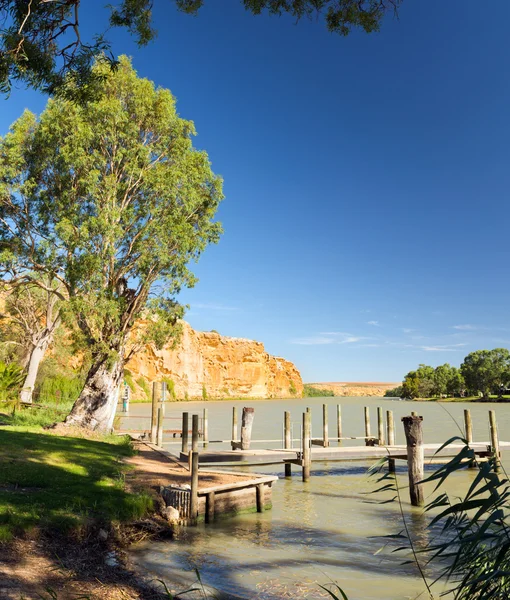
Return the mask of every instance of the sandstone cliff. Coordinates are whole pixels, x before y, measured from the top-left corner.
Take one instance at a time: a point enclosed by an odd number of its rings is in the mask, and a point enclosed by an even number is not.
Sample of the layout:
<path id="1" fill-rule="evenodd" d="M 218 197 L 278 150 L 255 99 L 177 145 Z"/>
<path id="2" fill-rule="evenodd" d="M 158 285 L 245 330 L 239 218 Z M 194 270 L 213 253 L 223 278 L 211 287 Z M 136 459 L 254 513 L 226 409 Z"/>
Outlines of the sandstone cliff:
<path id="1" fill-rule="evenodd" d="M 330 390 L 334 392 L 335 396 L 353 397 L 370 396 L 384 396 L 384 393 L 389 389 L 393 389 L 402 383 L 361 382 L 325 382 L 323 383 L 312 383 L 308 384 L 315 388 L 325 390 Z"/>
<path id="2" fill-rule="evenodd" d="M 226 337 L 214 332 L 199 332 L 194 330 L 184 321 L 181 341 L 175 350 L 168 347 L 158 350 L 153 346 L 149 346 L 130 360 L 125 367 L 131 376 L 129 380 L 134 388 L 134 397 L 143 397 L 150 382 L 168 380 L 177 399 L 194 398 L 225 398 L 232 397 L 255 398 L 302 397 L 303 385 L 299 371 L 292 363 L 282 358 L 269 355 L 260 342 L 239 338 Z"/>

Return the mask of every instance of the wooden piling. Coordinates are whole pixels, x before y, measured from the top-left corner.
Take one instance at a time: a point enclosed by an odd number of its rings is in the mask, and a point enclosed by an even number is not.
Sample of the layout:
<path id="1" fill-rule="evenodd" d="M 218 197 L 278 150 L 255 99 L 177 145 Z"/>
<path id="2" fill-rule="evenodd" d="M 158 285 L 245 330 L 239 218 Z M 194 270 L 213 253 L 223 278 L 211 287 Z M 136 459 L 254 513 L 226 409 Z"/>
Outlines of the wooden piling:
<path id="1" fill-rule="evenodd" d="M 166 381 L 162 381 L 160 384 L 161 388 L 161 392 L 160 403 L 162 409 L 163 417 L 165 414 L 166 407 L 167 393 L 167 385 Z"/>
<path id="2" fill-rule="evenodd" d="M 411 416 L 418 416 L 418 413 L 416 411 L 412 411 L 411 414 Z"/>
<path id="3" fill-rule="evenodd" d="M 209 438 L 208 429 L 208 409 L 204 407 L 203 412 L 203 446 L 205 449 L 208 445 L 208 436 Z"/>
<path id="4" fill-rule="evenodd" d="M 207 493 L 206 498 L 206 508 L 205 519 L 206 523 L 210 523 L 214 521 L 215 517 L 215 493 L 216 492 L 212 491 Z"/>
<path id="5" fill-rule="evenodd" d="M 157 427 L 158 405 L 158 382 L 153 382 L 152 391 L 152 400 L 151 423 L 151 443 L 156 443 L 157 433 Z"/>
<path id="6" fill-rule="evenodd" d="M 291 416 L 289 411 L 284 411 L 284 449 L 291 449 Z M 285 463 L 285 477 L 291 477 L 292 471 L 291 463 Z"/>
<path id="7" fill-rule="evenodd" d="M 339 447 L 342 443 L 342 439 L 341 441 L 342 435 L 342 421 L 341 410 L 341 406 L 339 403 L 337 406 L 337 440 Z"/>
<path id="8" fill-rule="evenodd" d="M 465 437 L 468 444 L 472 442 L 473 440 L 472 427 L 472 423 L 470 411 L 469 409 L 464 409 L 464 413 L 465 433 Z"/>
<path id="9" fill-rule="evenodd" d="M 188 452 L 188 441 L 189 419 L 189 412 L 182 412 L 182 427 L 181 437 L 182 439 L 181 450 L 184 454 Z"/>
<path id="10" fill-rule="evenodd" d="M 323 404 L 323 446 L 324 448 L 329 447 L 329 437 L 328 416 L 328 406 L 327 404 Z"/>
<path id="11" fill-rule="evenodd" d="M 410 498 L 412 506 L 423 506 L 424 502 L 424 496 L 423 487 L 419 482 L 423 480 L 424 476 L 424 460 L 423 437 L 422 422 L 424 417 L 418 416 L 408 416 L 402 418 L 407 445 L 407 455 L 409 483 Z"/>
<path id="12" fill-rule="evenodd" d="M 395 432 L 393 411 L 388 410 L 386 414 L 387 414 L 387 441 L 389 447 L 395 445 Z M 391 458 L 388 458 L 388 471 L 394 474 L 395 470 L 395 459 Z"/>
<path id="13" fill-rule="evenodd" d="M 192 417 L 192 452 L 198 452 L 199 427 L 199 418 L 198 414 L 193 414 Z"/>
<path id="14" fill-rule="evenodd" d="M 252 429 L 254 418 L 254 408 L 244 407 L 242 415 L 241 438 L 241 450 L 249 450 L 250 446 Z"/>
<path id="15" fill-rule="evenodd" d="M 383 411 L 382 407 L 377 407 L 378 432 L 378 445 L 383 446 L 381 445 L 385 445 L 384 424 Z"/>
<path id="16" fill-rule="evenodd" d="M 264 485 L 263 483 L 256 485 L 256 500 L 257 512 L 261 513 L 264 512 L 265 506 L 265 500 L 264 495 L 265 497 Z"/>
<path id="17" fill-rule="evenodd" d="M 365 432 L 365 445 L 367 446 L 371 445 L 371 440 L 367 439 L 371 436 L 370 419 L 369 407 L 365 405 L 364 410 Z"/>
<path id="18" fill-rule="evenodd" d="M 163 411 L 162 407 L 160 407 L 159 406 L 157 416 L 158 414 L 157 421 L 157 430 L 156 445 L 160 447 L 162 447 L 163 439 L 163 422 L 164 418 Z"/>
<path id="19" fill-rule="evenodd" d="M 198 452 L 191 452 L 191 484 L 190 513 L 190 518 L 191 524 L 196 524 L 198 515 L 198 459 L 199 457 Z"/>
<path id="20" fill-rule="evenodd" d="M 308 411 L 303 414 L 302 441 L 302 479 L 305 483 L 309 480 L 310 476 L 311 450 L 310 444 L 311 432 L 311 413 Z"/>
<path id="21" fill-rule="evenodd" d="M 234 406 L 232 412 L 232 444 L 237 441 L 238 435 L 238 418 L 237 407 Z"/>
<path id="22" fill-rule="evenodd" d="M 501 469 L 500 460 L 500 451 L 498 434 L 495 410 L 489 410 L 489 418 L 491 441 L 491 451 L 493 455 L 494 461 L 494 469 L 495 473 L 499 473 Z"/>

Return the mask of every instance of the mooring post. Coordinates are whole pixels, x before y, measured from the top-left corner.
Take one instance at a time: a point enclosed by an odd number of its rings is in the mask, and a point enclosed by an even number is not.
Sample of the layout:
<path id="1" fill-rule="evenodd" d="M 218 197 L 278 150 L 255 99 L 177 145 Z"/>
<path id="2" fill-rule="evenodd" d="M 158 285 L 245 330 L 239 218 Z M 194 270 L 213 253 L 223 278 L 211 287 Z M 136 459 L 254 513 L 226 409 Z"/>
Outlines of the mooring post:
<path id="1" fill-rule="evenodd" d="M 206 498 L 206 512 L 205 517 L 206 523 L 210 523 L 214 521 L 215 517 L 215 492 L 213 491 L 207 493 Z"/>
<path id="2" fill-rule="evenodd" d="M 265 496 L 264 485 L 262 482 L 261 484 L 257 484 L 256 489 L 256 500 L 257 512 L 261 513 L 264 512 L 265 506 Z"/>
<path id="3" fill-rule="evenodd" d="M 238 437 L 238 418 L 237 407 L 233 406 L 232 417 L 232 446 L 234 449 L 234 442 L 236 442 Z"/>
<path id="4" fill-rule="evenodd" d="M 208 409 L 204 407 L 203 412 L 203 446 L 205 449 L 208 445 Z"/>
<path id="5" fill-rule="evenodd" d="M 341 410 L 341 406 L 339 403 L 337 406 L 337 439 L 338 445 L 342 445 L 342 439 L 341 441 L 342 435 L 342 423 Z"/>
<path id="6" fill-rule="evenodd" d="M 323 404 L 323 447 L 325 448 L 329 446 L 329 437 L 328 416 L 328 406 L 327 404 Z"/>
<path id="7" fill-rule="evenodd" d="M 158 402 L 158 382 L 153 382 L 152 391 L 152 400 L 151 423 L 151 443 L 156 443 L 157 433 L 157 424 Z"/>
<path id="8" fill-rule="evenodd" d="M 291 416 L 289 411 L 284 411 L 284 449 L 290 449 L 292 445 L 291 436 Z M 291 463 L 285 463 L 285 477 L 291 477 L 292 471 Z"/>
<path id="9" fill-rule="evenodd" d="M 410 498 L 412 506 L 423 506 L 424 502 L 424 496 L 423 487 L 420 483 L 424 477 L 424 461 L 423 432 L 422 427 L 423 417 L 419 416 L 408 416 L 402 418 L 407 445 L 407 455 L 409 483 Z"/>
<path id="10" fill-rule="evenodd" d="M 369 406 L 365 406 L 364 409 L 365 431 L 365 445 L 367 446 L 371 445 L 371 440 L 369 439 L 371 435 Z"/>
<path id="11" fill-rule="evenodd" d="M 311 432 L 311 413 L 307 411 L 308 412 L 303 413 L 302 444 L 302 479 L 305 483 L 309 480 L 310 476 L 311 450 L 310 444 Z"/>
<path id="12" fill-rule="evenodd" d="M 388 446 L 395 446 L 395 435 L 394 420 L 393 411 L 387 410 L 387 436 Z M 395 470 L 395 459 L 391 458 L 388 458 L 388 471 L 394 474 Z"/>
<path id="13" fill-rule="evenodd" d="M 162 447 L 163 437 L 163 423 L 164 417 L 163 410 L 160 406 L 158 409 L 157 428 L 157 432 L 156 445 L 160 447 Z"/>
<path id="14" fill-rule="evenodd" d="M 163 417 L 165 414 L 166 407 L 167 391 L 167 385 L 166 381 L 162 381 L 161 384 L 161 395 L 160 402 L 163 414 Z"/>
<path id="15" fill-rule="evenodd" d="M 182 443 L 181 448 L 182 453 L 188 453 L 188 441 L 189 419 L 189 412 L 182 412 L 182 424 L 181 439 Z"/>
<path id="16" fill-rule="evenodd" d="M 382 407 L 377 407 L 378 432 L 378 445 L 385 445 L 384 426 L 384 422 L 383 411 Z"/>
<path id="17" fill-rule="evenodd" d="M 489 410 L 489 417 L 491 440 L 491 451 L 493 455 L 494 459 L 494 469 L 495 473 L 499 473 L 501 469 L 500 460 L 500 451 L 498 434 L 495 410 Z"/>
<path id="18" fill-rule="evenodd" d="M 198 452 L 199 427 L 199 418 L 198 414 L 193 414 L 192 417 L 192 452 Z"/>
<path id="19" fill-rule="evenodd" d="M 412 411 L 411 414 L 411 416 L 418 416 L 418 413 L 416 411 Z"/>
<path id="20" fill-rule="evenodd" d="M 254 417 L 254 408 L 244 407 L 242 415 L 241 438 L 241 450 L 247 450 L 250 448 L 251 436 L 252 429 Z"/>
<path id="21" fill-rule="evenodd" d="M 198 452 L 191 452 L 191 487 L 190 510 L 190 516 L 191 524 L 196 524 L 198 515 L 198 463 L 199 465 L 198 459 L 199 457 Z"/>
<path id="22" fill-rule="evenodd" d="M 470 411 L 469 409 L 464 409 L 464 413 L 465 433 L 466 440 L 468 443 L 472 443 L 473 439 L 472 428 L 472 423 Z"/>

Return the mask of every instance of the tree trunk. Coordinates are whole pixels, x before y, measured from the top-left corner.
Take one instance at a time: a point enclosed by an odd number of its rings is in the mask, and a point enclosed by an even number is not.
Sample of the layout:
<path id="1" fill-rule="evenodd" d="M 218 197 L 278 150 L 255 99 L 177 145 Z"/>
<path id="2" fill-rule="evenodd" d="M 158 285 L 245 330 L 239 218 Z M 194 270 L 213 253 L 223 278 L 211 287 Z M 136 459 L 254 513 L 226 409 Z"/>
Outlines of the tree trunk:
<path id="1" fill-rule="evenodd" d="M 123 351 L 120 351 L 116 360 L 112 364 L 111 357 L 101 356 L 95 359 L 87 375 L 85 385 L 70 413 L 65 420 L 66 425 L 75 425 L 89 429 L 108 432 L 112 430 L 118 396 L 118 391 L 123 375 L 125 361 Z"/>
<path id="2" fill-rule="evenodd" d="M 46 339 L 39 340 L 32 350 L 29 357 L 27 375 L 24 382 L 20 395 L 21 402 L 30 404 L 32 401 L 32 396 L 39 368 L 40 363 L 43 358 L 47 348 L 52 338 L 44 338 Z"/>

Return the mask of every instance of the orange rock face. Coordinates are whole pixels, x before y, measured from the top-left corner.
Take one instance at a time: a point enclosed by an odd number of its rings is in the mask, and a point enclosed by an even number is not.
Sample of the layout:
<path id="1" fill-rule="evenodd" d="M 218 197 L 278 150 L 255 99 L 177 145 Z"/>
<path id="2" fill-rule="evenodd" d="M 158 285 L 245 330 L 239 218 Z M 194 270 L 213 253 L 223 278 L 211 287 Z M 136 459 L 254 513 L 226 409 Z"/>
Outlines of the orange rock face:
<path id="1" fill-rule="evenodd" d="M 223 398 L 234 397 L 253 398 L 302 397 L 303 385 L 300 373 L 292 363 L 282 358 L 268 355 L 262 343 L 246 339 L 226 337 L 214 332 L 197 332 L 184 322 L 181 341 L 176 349 L 168 347 L 158 350 L 152 345 L 135 355 L 126 366 L 135 382 L 141 378 L 148 382 L 169 380 L 173 382 L 175 397 L 179 399 L 190 398 Z M 143 393 L 140 389 L 135 392 L 135 397 Z"/>

